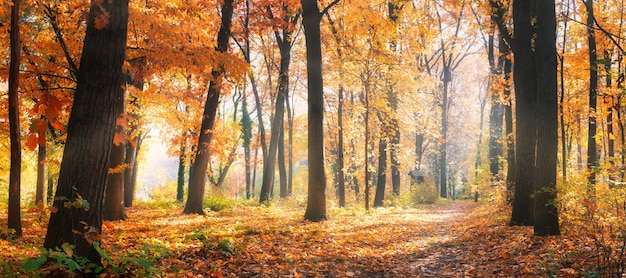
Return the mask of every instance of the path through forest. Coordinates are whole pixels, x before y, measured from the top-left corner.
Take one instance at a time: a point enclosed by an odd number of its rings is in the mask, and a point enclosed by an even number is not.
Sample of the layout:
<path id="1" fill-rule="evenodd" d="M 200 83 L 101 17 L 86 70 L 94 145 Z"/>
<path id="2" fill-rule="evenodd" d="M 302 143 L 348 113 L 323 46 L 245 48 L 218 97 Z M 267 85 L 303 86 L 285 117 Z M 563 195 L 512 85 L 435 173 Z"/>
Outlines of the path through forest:
<path id="1" fill-rule="evenodd" d="M 204 215 L 183 215 L 180 205 L 175 203 L 134 207 L 127 210 L 129 219 L 125 221 L 105 222 L 102 237 L 102 246 L 108 257 L 104 262 L 109 271 L 126 271 L 127 276 L 170 277 L 532 277 L 553 274 L 560 277 L 581 275 L 589 268 L 591 256 L 584 251 L 588 244 L 576 233 L 559 237 L 535 237 L 530 227 L 511 227 L 507 225 L 508 213 L 494 204 L 477 204 L 469 202 L 455 202 L 411 208 L 379 208 L 366 211 L 361 208 L 330 208 L 331 217 L 328 221 L 313 223 L 302 220 L 303 204 L 294 200 L 267 206 L 241 204 L 218 212 L 209 212 Z M 25 259 L 38 255 L 35 246 L 41 246 L 47 218 L 34 208 L 25 213 L 25 238 L 10 240 L 0 239 L 0 248 L 5 264 L 0 266 L 1 274 L 32 275 L 24 271 Z M 6 221 L 5 215 L 0 215 L 0 223 Z"/>

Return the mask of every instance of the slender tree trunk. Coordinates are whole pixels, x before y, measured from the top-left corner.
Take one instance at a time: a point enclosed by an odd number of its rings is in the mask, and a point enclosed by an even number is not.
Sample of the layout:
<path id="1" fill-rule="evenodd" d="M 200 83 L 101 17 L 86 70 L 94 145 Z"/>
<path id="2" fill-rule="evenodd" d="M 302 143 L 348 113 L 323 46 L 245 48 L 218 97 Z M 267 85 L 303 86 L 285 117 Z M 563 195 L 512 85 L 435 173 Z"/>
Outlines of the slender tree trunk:
<path id="1" fill-rule="evenodd" d="M 122 69 L 125 56 L 128 19 L 128 0 L 92 2 L 87 23 L 87 27 L 77 80 L 77 86 L 68 125 L 67 138 L 64 150 L 54 204 L 54 211 L 51 215 L 44 244 L 45 248 L 52 249 L 61 248 L 64 243 L 75 245 L 74 256 L 85 258 L 97 265 L 101 265 L 101 258 L 93 243 L 99 242 L 101 233 L 103 200 L 108 172 L 108 163 L 114 136 L 119 103 L 123 101 L 124 91 L 124 75 Z M 95 27 L 96 17 L 102 16 L 103 11 L 108 15 L 108 22 L 103 26 Z M 84 207 L 87 202 L 90 208 Z"/>
<path id="2" fill-rule="evenodd" d="M 442 140 L 440 152 L 440 198 L 448 198 L 447 177 L 447 141 L 448 119 L 447 112 L 448 114 L 448 90 L 449 84 L 451 80 L 451 73 L 444 60 L 443 92 L 441 123 L 441 136 Z"/>
<path id="3" fill-rule="evenodd" d="M 533 201 L 531 197 L 535 189 L 534 183 L 536 143 L 536 121 L 535 114 L 537 85 L 536 80 L 536 71 L 534 53 L 531 43 L 535 34 L 531 21 L 533 14 L 532 10 L 535 5 L 535 0 L 515 1 L 513 5 L 514 30 L 515 34 L 513 48 L 515 59 L 514 82 L 516 97 L 516 156 L 515 188 L 510 225 L 533 226 Z"/>
<path id="4" fill-rule="evenodd" d="M 285 198 L 288 196 L 287 179 L 286 163 L 285 158 L 286 157 L 285 150 L 285 142 L 284 137 L 285 133 L 284 122 L 280 129 L 278 152 L 279 179 L 280 181 L 280 197 Z"/>
<path id="5" fill-rule="evenodd" d="M 394 196 L 400 196 L 400 187 L 401 179 L 399 167 L 400 167 L 400 161 L 399 157 L 400 147 L 400 129 L 397 114 L 393 114 L 389 125 L 391 129 L 390 133 L 390 154 L 392 185 L 392 191 Z M 393 111 L 398 111 L 398 97 L 396 93 L 392 92 L 390 101 L 391 107 Z"/>
<path id="6" fill-rule="evenodd" d="M 54 182 L 54 180 L 50 171 L 48 169 L 47 174 L 47 198 L 46 203 L 49 204 L 52 200 L 52 199 L 54 192 L 53 188 Z"/>
<path id="7" fill-rule="evenodd" d="M 275 113 L 271 128 L 271 136 L 268 154 L 264 163 L 263 180 L 260 197 L 260 203 L 265 203 L 269 201 L 274 181 L 277 154 L 277 150 L 279 145 L 279 141 L 283 140 L 283 150 L 282 154 L 283 166 L 284 168 L 284 142 L 281 135 L 284 131 L 283 125 L 284 119 L 284 111 L 285 97 L 288 92 L 289 72 L 291 44 L 291 40 L 280 43 L 279 41 L 279 46 L 281 49 L 281 59 L 278 89 L 275 106 Z M 281 189 L 282 187 L 282 180 L 281 182 Z M 281 190 L 281 196 L 283 194 Z"/>
<path id="8" fill-rule="evenodd" d="M 389 126 L 391 129 L 389 136 L 390 136 L 390 150 L 392 190 L 394 196 L 399 196 L 401 179 L 399 168 L 400 164 L 399 154 L 400 150 L 400 128 L 398 122 L 398 94 L 394 90 L 395 83 L 389 88 L 389 101 L 392 111 Z M 388 1 L 388 12 L 390 20 L 395 24 L 398 24 L 399 18 L 399 14 L 401 7 L 396 1 Z M 397 48 L 397 41 L 391 40 L 392 49 L 396 52 Z"/>
<path id="9" fill-rule="evenodd" d="M 223 75 L 225 71 L 223 63 L 212 71 L 212 77 L 203 114 L 203 118 L 199 134 L 199 138 L 194 161 L 191 167 L 188 196 L 186 205 L 183 212 L 186 214 L 203 214 L 202 204 L 204 197 L 208 162 L 210 155 L 208 148 L 212 138 L 213 134 L 212 132 L 217 115 L 216 114 L 219 102 L 223 80 Z M 221 9 L 221 26 L 218 35 L 216 51 L 222 53 L 227 53 L 228 49 L 228 43 L 230 36 L 233 11 L 233 0 L 225 0 Z"/>
<path id="10" fill-rule="evenodd" d="M 511 91 L 508 86 L 504 91 L 504 97 L 508 100 L 505 105 L 504 115 L 505 123 L 505 130 L 507 146 L 507 175 L 506 179 L 507 199 L 508 204 L 512 204 L 513 197 L 514 193 L 515 175 L 516 170 L 515 145 L 513 126 L 513 111 L 512 106 Z M 510 83 L 512 68 L 512 61 L 506 57 L 504 69 L 506 84 Z"/>
<path id="11" fill-rule="evenodd" d="M 535 197 L 534 234 L 541 236 L 560 235 L 556 195 L 558 136 L 558 113 L 557 88 L 556 18 L 554 0 L 544 0 L 536 1 L 537 7 L 537 25 L 536 56 L 538 97 L 537 102 L 538 106 L 537 111 L 539 125 L 537 134 L 537 155 L 536 180 L 537 190 Z"/>
<path id="12" fill-rule="evenodd" d="M 365 209 L 369 211 L 370 201 L 370 195 L 369 188 L 370 183 L 369 160 L 369 147 L 370 143 L 369 128 L 369 85 L 366 83 L 364 87 L 364 105 L 365 103 L 364 120 L 365 124 L 364 133 L 365 140 L 364 141 L 364 187 Z"/>
<path id="13" fill-rule="evenodd" d="M 308 109 L 308 146 L 309 172 L 308 187 L 307 206 L 304 218 L 311 221 L 322 221 L 327 219 L 326 200 L 326 178 L 324 166 L 324 150 L 323 111 L 324 103 L 321 42 L 320 25 L 322 15 L 317 5 L 317 0 L 301 0 L 306 43 L 307 65 Z"/>
<path id="14" fill-rule="evenodd" d="M 596 137 L 597 133 L 597 93 L 598 81 L 597 58 L 596 46 L 595 23 L 593 7 L 593 0 L 584 1 L 587 12 L 587 31 L 589 62 L 590 67 L 589 72 L 589 118 L 588 122 L 587 153 L 587 168 L 589 172 L 588 181 L 589 187 L 588 192 L 591 196 L 595 195 L 595 191 L 594 187 L 596 180 L 596 170 L 599 165 L 598 163 Z"/>
<path id="15" fill-rule="evenodd" d="M 22 237 L 21 214 L 20 210 L 21 206 L 20 202 L 21 196 L 21 153 L 20 130 L 19 107 L 19 78 L 20 56 L 20 30 L 19 26 L 21 0 L 13 0 L 13 5 L 11 9 L 10 49 L 9 82 L 8 81 L 9 89 L 9 110 L 10 142 L 10 166 L 8 208 L 8 228 L 14 230 L 14 235 L 18 237 Z"/>
<path id="16" fill-rule="evenodd" d="M 337 164 L 338 170 L 337 179 L 337 190 L 339 202 L 339 207 L 345 207 L 346 203 L 345 196 L 345 184 L 344 161 L 344 131 L 343 133 L 344 126 L 343 121 L 344 93 L 344 89 L 341 84 L 338 91 L 338 133 L 337 156 Z"/>
<path id="17" fill-rule="evenodd" d="M 38 157 L 36 186 L 35 203 L 37 205 L 45 206 L 46 204 L 44 196 L 45 196 L 45 181 L 47 157 L 47 150 L 46 145 L 47 143 L 45 139 L 47 129 L 43 129 L 38 131 L 39 142 L 38 151 Z M 46 121 L 45 117 L 43 117 L 39 120 Z"/>
<path id="18" fill-rule="evenodd" d="M 124 162 L 127 168 L 124 171 L 124 177 L 123 181 L 124 185 L 124 207 L 131 207 L 134 200 L 136 185 L 136 180 L 138 169 L 138 165 L 137 156 L 140 149 L 142 139 L 140 131 L 139 132 L 141 115 L 135 112 L 130 112 L 129 115 L 131 119 L 130 124 L 130 130 L 127 132 L 129 136 L 134 142 L 126 144 L 126 154 Z M 134 74 L 127 72 L 128 81 L 127 82 L 139 91 L 143 91 L 145 80 L 145 71 L 147 60 L 145 56 L 129 60 L 133 70 Z M 138 109 L 137 98 L 133 93 L 129 93 L 129 110 L 133 110 Z"/>
<path id="19" fill-rule="evenodd" d="M 285 96 L 286 102 L 286 108 L 288 119 L 288 129 L 289 127 L 288 136 L 288 176 L 287 195 L 291 197 L 293 190 L 293 161 L 293 130 L 294 126 L 293 115 L 293 110 L 290 104 L 290 100 L 288 95 Z"/>
<path id="20" fill-rule="evenodd" d="M 244 158 L 245 168 L 246 192 L 246 199 L 251 199 L 252 195 L 251 165 L 251 157 L 250 146 L 252 138 L 252 124 L 247 106 L 247 100 L 244 95 L 242 106 L 242 117 L 241 122 L 243 137 Z"/>
<path id="21" fill-rule="evenodd" d="M 179 160 L 177 175 L 177 193 L 176 200 L 181 203 L 184 201 L 185 176 L 185 161 L 186 151 L 185 140 L 182 140 L 181 142 Z"/>
<path id="22" fill-rule="evenodd" d="M 604 96 L 605 103 L 608 103 L 607 120 L 607 131 L 608 141 L 607 139 L 608 149 L 607 154 L 609 162 L 613 167 L 615 163 L 615 142 L 614 127 L 613 120 L 614 122 L 613 109 L 613 96 Z M 605 77 L 606 83 L 606 88 L 612 88 L 611 64 L 612 64 L 611 52 L 607 50 L 604 51 L 605 61 L 606 59 L 605 68 L 606 73 Z"/>
<path id="23" fill-rule="evenodd" d="M 384 204 L 384 198 L 386 183 L 387 158 L 387 144 L 384 137 L 384 133 L 381 133 L 381 137 L 379 140 L 379 146 L 378 169 L 378 175 L 376 187 L 375 197 L 373 207 L 382 207 Z"/>

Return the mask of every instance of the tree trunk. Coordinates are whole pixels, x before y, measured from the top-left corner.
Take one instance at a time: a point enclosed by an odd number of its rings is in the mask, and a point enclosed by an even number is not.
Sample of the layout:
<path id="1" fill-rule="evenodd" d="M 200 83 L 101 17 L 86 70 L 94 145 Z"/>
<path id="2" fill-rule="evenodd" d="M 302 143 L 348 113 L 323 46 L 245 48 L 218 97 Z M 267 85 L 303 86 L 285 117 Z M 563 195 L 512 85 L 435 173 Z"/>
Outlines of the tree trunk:
<path id="1" fill-rule="evenodd" d="M 123 167 L 125 158 L 125 144 L 119 141 L 118 144 L 113 143 L 109 161 L 109 172 L 106 189 L 104 197 L 103 219 L 111 221 L 128 219 L 124 211 L 124 170 L 119 167 Z M 123 132 L 118 128 L 118 132 Z"/>
<path id="2" fill-rule="evenodd" d="M 338 169 L 337 178 L 337 192 L 339 203 L 339 207 L 345 207 L 346 203 L 345 196 L 345 184 L 344 161 L 344 141 L 343 134 L 344 125 L 343 123 L 344 89 L 341 84 L 338 91 L 338 131 L 337 154 L 337 165 Z"/>
<path id="3" fill-rule="evenodd" d="M 285 143 L 284 137 L 285 133 L 284 122 L 280 129 L 279 141 L 278 150 L 278 160 L 279 172 L 280 190 L 280 194 L 279 192 L 281 198 L 285 198 L 288 196 L 287 179 L 286 163 Z"/>
<path id="4" fill-rule="evenodd" d="M 208 161 L 210 157 L 208 146 L 211 142 L 215 122 L 217 113 L 223 80 L 223 75 L 225 71 L 223 63 L 216 66 L 212 72 L 212 76 L 204 109 L 195 158 L 191 167 L 187 202 L 183 211 L 186 214 L 203 214 L 202 202 L 203 203 L 207 174 Z M 233 0 L 225 0 L 221 10 L 222 15 L 221 20 L 221 26 L 218 35 L 216 51 L 222 53 L 227 53 L 229 40 L 231 31 L 231 26 L 233 11 Z"/>
<path id="5" fill-rule="evenodd" d="M 177 174 L 177 193 L 176 200 L 181 203 L 184 201 L 184 197 L 185 177 L 185 166 L 186 146 L 185 141 L 184 139 L 181 143 L 179 159 L 179 162 Z"/>
<path id="6" fill-rule="evenodd" d="M 47 155 L 47 150 L 46 145 L 47 143 L 45 139 L 47 129 L 43 129 L 38 131 L 39 144 L 38 149 L 38 157 L 36 186 L 35 203 L 37 205 L 45 206 L 46 204 L 44 196 L 45 196 L 45 187 Z M 45 117 L 43 117 L 39 120 L 46 121 Z"/>
<path id="7" fill-rule="evenodd" d="M 60 248 L 65 243 L 75 245 L 74 256 L 85 258 L 97 265 L 101 265 L 100 253 L 94 248 L 94 242 L 99 242 L 102 224 L 103 197 L 108 173 L 108 165 L 117 119 L 119 103 L 123 101 L 124 91 L 124 75 L 122 69 L 125 57 L 128 17 L 128 0 L 92 2 L 89 15 L 80 66 L 77 76 L 77 86 L 68 125 L 67 136 L 54 203 L 55 212 L 51 214 L 43 247 L 50 249 Z M 95 24 L 102 13 L 108 14 L 108 22 Z"/>
<path id="8" fill-rule="evenodd" d="M 283 131 L 284 111 L 285 97 L 288 92 L 289 72 L 291 44 L 291 40 L 285 37 L 286 41 L 282 42 L 279 41 L 279 46 L 281 50 L 281 61 L 280 65 L 278 91 L 275 104 L 275 113 L 271 128 L 271 135 L 269 148 L 267 156 L 264 162 L 263 179 L 260 196 L 260 203 L 265 203 L 269 201 L 274 181 L 278 144 L 279 146 L 279 140 L 283 140 L 281 134 Z M 283 167 L 284 165 L 284 148 L 283 150 Z"/>
<path id="9" fill-rule="evenodd" d="M 537 106 L 538 124 L 537 141 L 537 155 L 536 180 L 537 191 L 534 197 L 535 201 L 534 234 L 539 236 L 560 235 L 556 193 L 558 138 L 558 118 L 557 85 L 556 21 L 554 0 L 545 0 L 536 2 L 537 6 L 536 64 L 537 68 Z"/>
<path id="10" fill-rule="evenodd" d="M 286 104 L 286 108 L 288 120 L 288 129 L 289 127 L 288 134 L 288 175 L 287 196 L 291 196 L 293 192 L 293 165 L 294 167 L 293 158 L 293 129 L 294 125 L 293 114 L 293 107 L 291 107 L 289 97 L 288 95 L 285 96 Z"/>
<path id="11" fill-rule="evenodd" d="M 124 211 L 124 168 L 126 143 L 122 140 L 117 142 L 114 138 L 108 165 L 109 171 L 106 189 L 104 197 L 103 219 L 111 221 L 118 220 L 124 220 L 127 218 Z M 125 111 L 125 105 L 124 100 L 119 103 L 117 119 L 121 119 Z M 122 134 L 125 132 L 121 126 L 116 126 L 116 134 Z"/>
<path id="12" fill-rule="evenodd" d="M 449 84 L 451 81 L 451 73 L 444 59 L 443 61 L 444 65 L 443 82 L 443 87 L 441 123 L 441 136 L 442 140 L 440 152 L 440 198 L 448 198 L 447 191 L 447 140 L 448 118 L 447 114 L 448 112 L 448 92 Z"/>
<path id="13" fill-rule="evenodd" d="M 244 95 L 242 106 L 242 117 L 241 121 L 243 142 L 244 154 L 245 173 L 246 189 L 246 199 L 251 199 L 252 195 L 251 164 L 251 159 L 250 146 L 252 138 L 252 124 L 247 106 L 247 100 Z"/>
<path id="14" fill-rule="evenodd" d="M 52 200 L 52 199 L 54 192 L 53 188 L 54 182 L 52 175 L 48 169 L 47 176 L 47 198 L 46 203 L 49 204 Z"/>
<path id="15" fill-rule="evenodd" d="M 131 207 L 134 200 L 136 185 L 136 180 L 138 168 L 137 156 L 143 139 L 139 130 L 140 113 L 130 112 L 129 115 L 131 119 L 130 124 L 130 129 L 127 133 L 134 141 L 134 143 L 126 143 L 126 154 L 124 162 L 127 168 L 124 171 L 124 207 Z M 147 61 L 146 57 L 143 56 L 138 58 L 132 59 L 129 62 L 134 69 L 134 75 L 127 71 L 127 82 L 139 91 L 143 91 L 145 81 L 145 70 Z M 137 99 L 138 98 L 131 93 L 129 96 L 130 100 L 129 102 L 130 110 L 138 109 Z"/>
<path id="16" fill-rule="evenodd" d="M 531 22 L 535 0 L 529 1 L 515 1 L 513 5 L 514 30 L 515 34 L 513 48 L 515 59 L 514 82 L 516 97 L 516 157 L 515 188 L 511 219 L 510 224 L 515 225 L 528 226 L 533 225 L 533 201 L 531 197 L 535 189 L 534 184 L 536 141 L 536 121 L 535 114 L 537 85 L 534 52 L 531 44 L 535 33 Z"/>
<path id="17" fill-rule="evenodd" d="M 595 195 L 595 191 L 594 187 L 596 180 L 596 170 L 599 165 L 597 154 L 597 146 L 596 142 L 597 128 L 597 95 L 598 79 L 597 60 L 595 27 L 595 21 L 593 7 L 593 0 L 584 1 L 587 12 L 587 31 L 589 62 L 590 69 L 589 70 L 589 118 L 588 122 L 587 153 L 587 168 L 589 172 L 588 181 L 589 187 L 588 192 L 591 196 Z"/>
<path id="18" fill-rule="evenodd" d="M 309 170 L 308 185 L 307 206 L 304 218 L 311 221 L 322 221 L 327 219 L 326 202 L 326 179 L 324 165 L 324 152 L 323 109 L 324 105 L 323 92 L 322 60 L 320 26 L 321 18 L 321 14 L 316 0 L 301 0 L 303 16 L 303 22 L 305 33 L 307 61 L 308 112 L 308 164 Z"/>
<path id="19" fill-rule="evenodd" d="M 399 196 L 401 179 L 399 168 L 400 164 L 399 156 L 400 148 L 400 128 L 398 122 L 398 96 L 394 89 L 395 84 L 389 89 L 389 102 L 392 110 L 392 114 L 389 125 L 391 131 L 389 135 L 390 139 L 390 150 L 392 190 L 394 196 Z M 401 7 L 396 1 L 388 1 L 388 12 L 390 20 L 395 24 L 398 24 L 399 18 L 399 14 Z M 397 48 L 397 41 L 391 40 L 392 49 L 396 52 Z"/>
<path id="20" fill-rule="evenodd" d="M 400 129 L 398 119 L 398 114 L 393 114 L 389 124 L 390 130 L 390 151 L 391 169 L 392 191 L 394 196 L 399 196 L 400 192 L 400 185 L 401 179 L 399 167 L 400 167 L 400 161 L 399 157 L 400 147 Z M 398 97 L 396 93 L 392 92 L 390 101 L 391 107 L 393 111 L 398 111 Z"/>
<path id="21" fill-rule="evenodd" d="M 508 100 L 505 104 L 504 109 L 505 133 L 506 134 L 507 166 L 506 189 L 507 193 L 507 203 L 512 204 L 514 192 L 515 173 L 516 169 L 515 146 L 513 127 L 513 113 L 512 104 L 513 102 L 510 87 L 504 88 L 504 97 Z M 504 73 L 506 84 L 510 84 L 510 81 L 512 69 L 512 61 L 508 58 L 505 59 Z M 507 51 L 507 55 L 511 51 Z"/>
<path id="22" fill-rule="evenodd" d="M 20 210 L 21 206 L 20 202 L 21 196 L 21 153 L 20 130 L 19 107 L 19 79 L 20 57 L 20 33 L 19 26 L 21 0 L 13 0 L 13 5 L 11 9 L 10 49 L 9 82 L 8 81 L 9 90 L 9 115 L 10 137 L 10 167 L 9 186 L 8 209 L 8 228 L 14 230 L 14 235 L 18 237 L 22 237 L 21 214 Z"/>
<path id="23" fill-rule="evenodd" d="M 375 197 L 373 207 L 382 207 L 384 204 L 384 198 L 386 183 L 387 153 L 386 148 L 387 150 L 387 144 L 384 137 L 384 132 L 382 132 L 379 141 L 379 146 L 378 169 L 378 175 L 376 187 Z"/>

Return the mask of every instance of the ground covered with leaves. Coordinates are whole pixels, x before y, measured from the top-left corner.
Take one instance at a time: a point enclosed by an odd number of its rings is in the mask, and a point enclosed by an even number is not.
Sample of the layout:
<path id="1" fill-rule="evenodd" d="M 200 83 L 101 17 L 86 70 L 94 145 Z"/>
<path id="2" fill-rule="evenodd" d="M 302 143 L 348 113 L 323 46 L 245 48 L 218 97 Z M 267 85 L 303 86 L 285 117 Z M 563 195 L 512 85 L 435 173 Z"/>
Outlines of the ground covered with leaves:
<path id="1" fill-rule="evenodd" d="M 563 236 L 554 237 L 533 237 L 532 227 L 511 227 L 507 225 L 508 212 L 493 204 L 480 204 L 465 202 L 455 202 L 411 208 L 382 208 L 366 211 L 360 208 L 330 209 L 330 220 L 319 223 L 310 223 L 302 219 L 304 208 L 293 201 L 269 206 L 239 205 L 217 212 L 209 212 L 205 215 L 183 215 L 180 206 L 174 204 L 166 205 L 136 206 L 127 210 L 129 221 L 106 222 L 103 228 L 102 247 L 106 255 L 104 260 L 108 276 L 197 277 L 478 277 L 595 276 L 599 270 L 599 259 L 593 242 L 575 227 L 565 227 Z M 24 213 L 24 238 L 12 239 L 5 234 L 0 243 L 0 276 L 24 277 L 72 267 L 71 248 L 49 252 L 41 251 L 47 217 L 41 210 L 32 209 Z M 43 257 L 58 259 L 58 265 L 43 267 L 34 262 Z M 6 215 L 0 215 L 0 223 L 6 227 Z"/>

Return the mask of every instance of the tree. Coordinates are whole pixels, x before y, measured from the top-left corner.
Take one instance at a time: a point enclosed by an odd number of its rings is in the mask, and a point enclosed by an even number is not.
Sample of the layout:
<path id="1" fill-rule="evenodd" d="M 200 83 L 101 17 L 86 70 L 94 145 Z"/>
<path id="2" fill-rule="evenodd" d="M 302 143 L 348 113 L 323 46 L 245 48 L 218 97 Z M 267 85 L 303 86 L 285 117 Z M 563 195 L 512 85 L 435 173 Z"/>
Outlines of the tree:
<path id="1" fill-rule="evenodd" d="M 324 165 L 324 153 L 323 110 L 324 104 L 323 91 L 322 60 L 320 26 L 322 15 L 331 7 L 340 1 L 336 0 L 330 3 L 321 13 L 317 4 L 317 0 L 301 0 L 302 8 L 303 23 L 305 31 L 307 63 L 308 110 L 308 162 L 309 172 L 308 185 L 307 206 L 304 218 L 311 221 L 322 221 L 327 219 L 326 202 L 325 189 L 326 191 L 326 179 Z"/>
<path id="2" fill-rule="evenodd" d="M 528 226 L 533 225 L 533 202 L 531 196 L 534 191 L 536 132 L 537 123 L 535 108 L 537 104 L 536 95 L 537 88 L 535 59 L 532 42 L 535 32 L 532 23 L 535 0 L 528 1 L 515 1 L 513 5 L 514 39 L 512 47 L 515 59 L 515 67 L 513 75 L 516 98 L 516 158 L 515 187 L 511 219 L 510 224 Z"/>
<path id="3" fill-rule="evenodd" d="M 199 132 L 199 137 L 194 161 L 191 167 L 187 202 L 184 209 L 184 213 L 189 214 L 194 213 L 199 214 L 203 214 L 202 204 L 204 196 L 208 162 L 210 155 L 209 148 L 213 133 L 221 91 L 223 84 L 223 76 L 225 73 L 225 68 L 222 61 L 220 64 L 215 66 L 211 73 L 212 78 L 210 84 L 202 118 L 202 123 Z M 225 0 L 221 9 L 221 24 L 217 41 L 216 52 L 226 56 L 231 32 L 231 26 L 233 11 L 233 0 Z"/>
<path id="4" fill-rule="evenodd" d="M 11 11 L 10 48 L 9 83 L 9 98 L 8 96 L 9 106 L 10 144 L 10 155 L 11 159 L 10 166 L 9 189 L 8 216 L 8 228 L 14 230 L 16 236 L 21 237 L 22 233 L 20 205 L 21 177 L 21 154 L 20 131 L 19 106 L 19 79 L 20 57 L 20 30 L 19 26 L 21 0 L 14 0 Z"/>
<path id="5" fill-rule="evenodd" d="M 77 87 L 68 125 L 67 139 L 63 156 L 54 203 L 43 247 L 50 249 L 59 248 L 68 243 L 76 246 L 74 255 L 86 258 L 93 263 L 101 266 L 101 258 L 96 246 L 99 241 L 102 225 L 103 194 L 105 190 L 108 171 L 108 163 L 114 135 L 119 104 L 123 99 L 124 76 L 122 69 L 125 57 L 128 19 L 128 1 L 95 1 L 91 3 L 79 69 L 77 75 Z"/>
<path id="6" fill-rule="evenodd" d="M 536 180 L 537 192 L 534 197 L 535 198 L 534 233 L 541 236 L 560 234 L 558 214 L 556 200 L 556 194 L 558 138 L 558 113 L 557 90 L 556 16 L 554 0 L 536 1 L 537 21 L 536 51 L 537 83 L 537 112 L 538 122 L 537 139 Z"/>
<path id="7" fill-rule="evenodd" d="M 103 219 L 111 221 L 118 220 L 123 220 L 127 219 L 124 209 L 124 185 L 125 155 L 126 145 L 121 135 L 125 132 L 123 127 L 120 123 L 121 121 L 125 121 L 123 117 L 125 108 L 125 97 L 119 103 L 117 108 L 118 112 L 116 124 L 116 133 L 113 140 L 109 160 L 109 166 L 106 189 L 104 196 Z"/>
<path id="8" fill-rule="evenodd" d="M 276 96 L 275 111 L 271 126 L 271 135 L 268 153 L 264 163 L 263 174 L 263 180 L 260 195 L 260 202 L 263 203 L 269 201 L 271 191 L 273 187 L 277 154 L 277 150 L 279 153 L 279 163 L 281 167 L 280 196 L 283 198 L 287 196 L 286 174 L 284 165 L 284 124 L 285 102 L 288 98 L 289 88 L 289 69 L 291 61 L 291 51 L 294 37 L 295 25 L 298 21 L 300 17 L 299 13 L 290 10 L 294 7 L 290 7 L 285 3 L 283 3 L 280 12 L 284 14 L 280 19 L 282 26 L 274 27 L 274 35 L 278 46 L 280 50 L 280 65 L 278 81 L 278 90 Z M 270 20 L 276 20 L 270 6 L 267 7 Z"/>
<path id="9" fill-rule="evenodd" d="M 587 152 L 587 168 L 589 172 L 588 180 L 590 187 L 592 187 L 596 182 L 596 170 L 599 165 L 597 154 L 597 146 L 596 142 L 597 128 L 597 114 L 598 80 L 598 72 L 595 27 L 594 29 L 595 21 L 593 6 L 593 0 L 584 1 L 587 13 L 587 35 L 589 62 L 589 86 L 588 90 L 589 94 L 589 119 L 588 123 Z M 589 193 L 593 195 L 594 188 L 589 188 Z"/>

